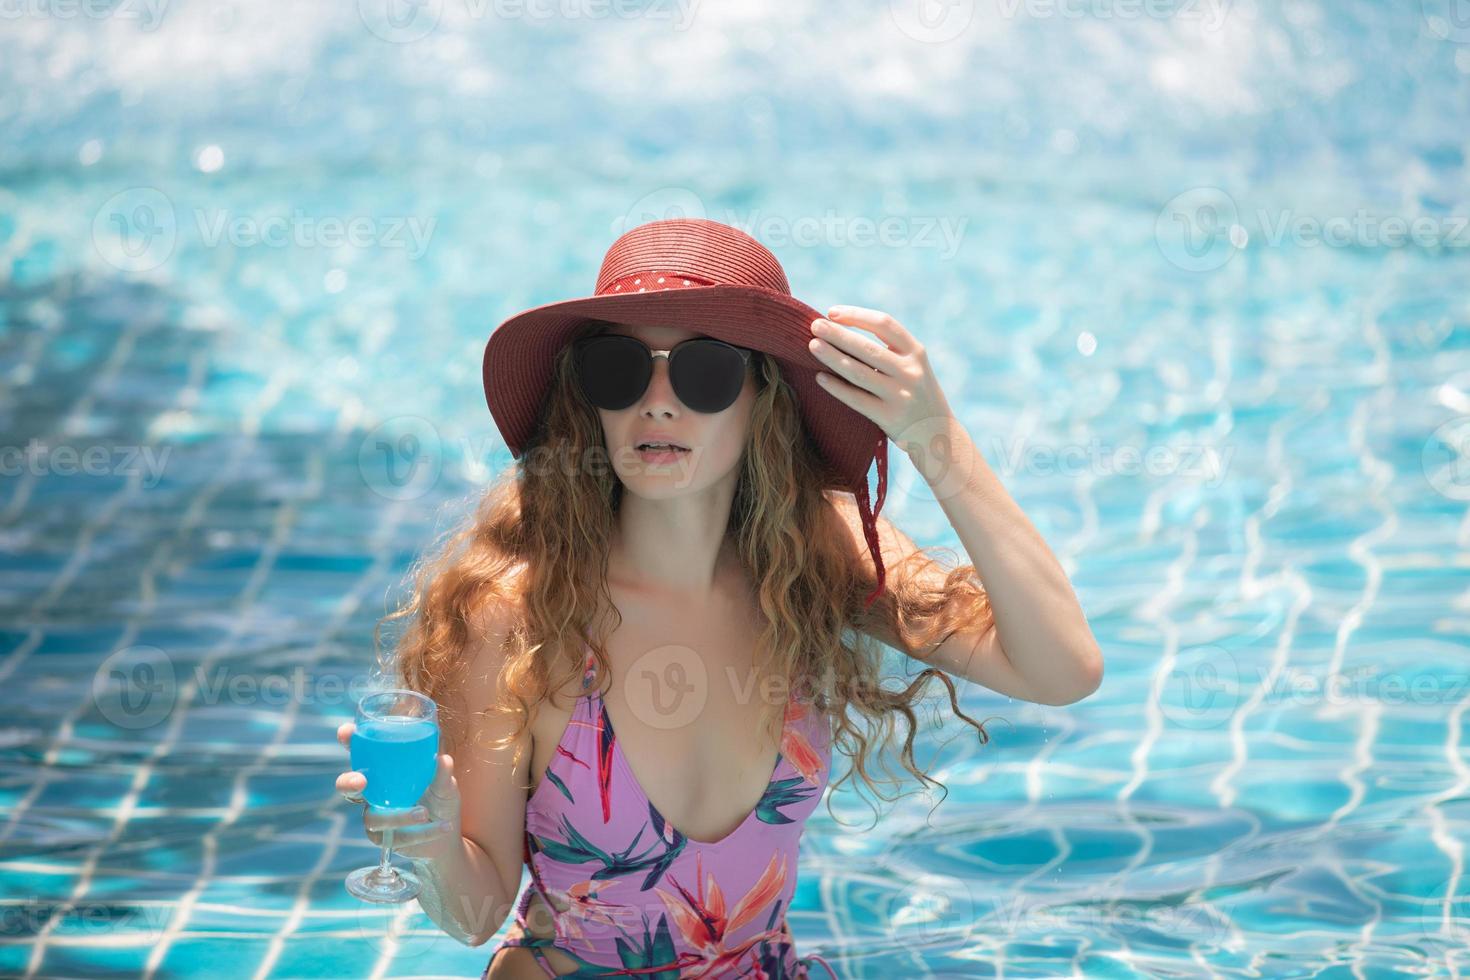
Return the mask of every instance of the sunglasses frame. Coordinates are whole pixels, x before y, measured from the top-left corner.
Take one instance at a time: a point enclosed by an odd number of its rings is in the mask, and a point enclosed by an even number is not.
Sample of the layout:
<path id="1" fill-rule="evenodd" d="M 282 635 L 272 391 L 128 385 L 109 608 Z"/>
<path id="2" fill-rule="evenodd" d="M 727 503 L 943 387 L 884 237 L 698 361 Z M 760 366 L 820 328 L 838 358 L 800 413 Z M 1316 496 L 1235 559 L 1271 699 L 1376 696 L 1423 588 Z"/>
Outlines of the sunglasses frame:
<path id="1" fill-rule="evenodd" d="M 742 370 L 749 365 L 752 351 L 729 343 L 718 338 L 703 335 L 688 338 L 676 344 L 671 349 L 655 349 L 640 339 L 631 335 L 602 333 L 579 339 L 572 344 L 580 375 L 580 359 L 582 350 L 593 342 L 609 338 L 620 338 L 636 343 L 648 353 L 649 375 L 643 386 L 626 408 L 637 402 L 644 394 L 652 380 L 654 361 L 661 356 L 669 361 L 670 380 L 673 385 L 673 370 L 675 354 L 687 345 L 698 342 L 713 343 L 733 350 L 742 358 Z M 704 412 L 689 405 L 675 387 L 675 395 L 685 407 L 702 414 L 715 414 L 728 408 L 729 404 L 712 412 Z"/>

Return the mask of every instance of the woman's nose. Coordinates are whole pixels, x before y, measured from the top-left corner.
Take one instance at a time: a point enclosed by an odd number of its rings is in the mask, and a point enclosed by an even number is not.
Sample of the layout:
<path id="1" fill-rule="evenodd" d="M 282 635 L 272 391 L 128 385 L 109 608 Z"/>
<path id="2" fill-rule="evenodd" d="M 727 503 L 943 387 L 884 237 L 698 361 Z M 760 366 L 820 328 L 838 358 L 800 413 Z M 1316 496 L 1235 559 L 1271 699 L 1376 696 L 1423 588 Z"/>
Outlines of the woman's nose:
<path id="1" fill-rule="evenodd" d="M 678 399 L 673 390 L 669 374 L 667 356 L 654 357 L 653 372 L 642 400 L 646 407 L 653 406 L 662 407 L 666 406 L 679 407 Z"/>

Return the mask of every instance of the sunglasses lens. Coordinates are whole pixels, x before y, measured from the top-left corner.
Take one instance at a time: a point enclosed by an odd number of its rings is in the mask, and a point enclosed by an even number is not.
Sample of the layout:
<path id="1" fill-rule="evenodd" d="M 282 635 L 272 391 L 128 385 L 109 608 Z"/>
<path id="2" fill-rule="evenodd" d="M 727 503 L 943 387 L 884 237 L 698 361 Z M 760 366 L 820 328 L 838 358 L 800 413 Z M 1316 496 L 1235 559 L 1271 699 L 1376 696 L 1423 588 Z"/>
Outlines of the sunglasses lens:
<path id="1" fill-rule="evenodd" d="M 745 378 L 745 362 L 739 351 L 727 344 L 713 340 L 694 340 L 680 346 L 671 366 L 671 382 L 678 398 L 692 410 L 704 413 L 719 412 L 733 404 L 740 394 Z"/>
<path id="2" fill-rule="evenodd" d="M 626 408 L 635 402 L 646 388 L 651 375 L 651 362 L 646 348 L 635 339 L 616 335 L 591 338 L 581 346 L 577 361 L 579 377 L 584 394 L 595 407 L 614 411 Z"/>

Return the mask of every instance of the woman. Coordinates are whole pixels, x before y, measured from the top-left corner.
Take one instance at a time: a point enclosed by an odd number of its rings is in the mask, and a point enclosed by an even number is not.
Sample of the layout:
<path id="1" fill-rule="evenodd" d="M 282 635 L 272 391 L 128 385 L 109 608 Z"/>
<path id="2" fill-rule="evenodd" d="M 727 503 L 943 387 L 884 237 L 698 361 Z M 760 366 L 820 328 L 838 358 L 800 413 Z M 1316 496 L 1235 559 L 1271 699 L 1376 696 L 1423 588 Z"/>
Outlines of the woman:
<path id="1" fill-rule="evenodd" d="M 547 976 L 806 977 L 821 956 L 797 957 L 787 919 L 803 826 L 829 784 L 833 745 L 840 742 L 866 785 L 870 733 L 886 744 L 897 714 L 908 724 L 900 760 L 921 781 L 935 783 L 913 761 L 914 705 L 930 677 L 945 683 L 953 711 L 988 739 L 983 726 L 961 712 L 950 675 L 1026 700 L 1064 705 L 1090 694 L 1101 680 L 1101 655 L 1061 567 L 954 419 L 920 344 L 893 319 L 868 309 L 834 308 L 826 319 L 792 297 L 776 258 L 738 229 L 697 218 L 645 224 L 621 236 L 605 257 L 594 296 L 536 308 L 505 321 L 486 343 L 484 384 L 491 411 L 518 463 L 485 497 L 479 512 L 418 575 L 412 601 L 388 618 L 409 621 L 392 666 L 400 684 L 431 694 L 440 706 L 444 755 L 420 810 L 405 818 L 364 815 L 371 839 L 392 825 L 396 852 L 412 859 L 427 883 L 420 904 L 450 934 L 479 945 L 515 919 L 484 971 L 489 980 Z M 881 518 L 888 438 L 900 441 L 950 516 L 973 564 L 947 569 Z M 902 692 L 878 686 L 878 640 L 930 666 Z M 357 800 L 364 778 L 350 771 L 337 778 L 338 792 Z M 878 507 L 868 504 L 867 469 L 878 462 Z M 523 863 L 532 880 L 517 898 Z"/>

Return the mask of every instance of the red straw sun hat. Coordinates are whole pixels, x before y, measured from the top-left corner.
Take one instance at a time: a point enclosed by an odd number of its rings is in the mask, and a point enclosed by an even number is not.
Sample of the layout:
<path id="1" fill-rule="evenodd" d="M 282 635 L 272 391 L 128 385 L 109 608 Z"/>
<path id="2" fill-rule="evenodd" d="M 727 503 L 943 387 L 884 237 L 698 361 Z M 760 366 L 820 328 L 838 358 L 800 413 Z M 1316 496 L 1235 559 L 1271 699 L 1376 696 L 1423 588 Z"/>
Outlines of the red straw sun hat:
<path id="1" fill-rule="evenodd" d="M 520 458 L 533 434 L 550 380 L 554 357 L 586 320 L 597 319 L 623 324 L 680 327 L 773 357 L 796 395 L 802 417 L 817 453 L 829 469 L 827 485 L 855 494 L 878 584 L 864 604 L 871 604 L 883 590 L 885 575 L 875 523 L 886 493 L 887 438 L 880 427 L 821 388 L 814 376 L 823 366 L 809 350 L 810 324 L 822 314 L 792 296 L 785 273 L 775 256 L 754 238 L 733 226 L 702 218 L 678 218 L 645 223 L 622 234 L 606 251 L 592 296 L 555 302 L 518 313 L 501 323 L 488 338 L 483 357 L 483 380 L 488 409 L 513 456 Z M 867 473 L 875 459 L 878 467 L 876 504 L 870 503 Z"/>

